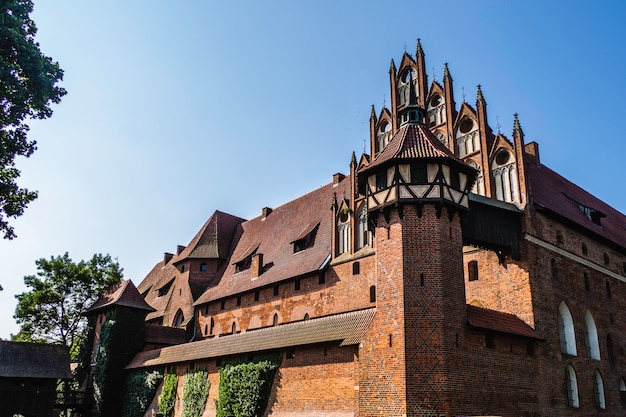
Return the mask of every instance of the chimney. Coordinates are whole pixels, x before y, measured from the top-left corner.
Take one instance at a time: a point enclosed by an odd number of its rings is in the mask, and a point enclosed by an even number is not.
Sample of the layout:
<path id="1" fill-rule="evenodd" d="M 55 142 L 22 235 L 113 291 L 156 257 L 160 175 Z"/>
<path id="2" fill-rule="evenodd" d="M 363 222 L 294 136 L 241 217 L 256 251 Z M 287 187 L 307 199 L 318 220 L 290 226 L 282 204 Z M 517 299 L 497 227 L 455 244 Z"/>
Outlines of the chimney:
<path id="1" fill-rule="evenodd" d="M 177 245 L 176 255 L 180 255 L 180 253 L 187 247 L 182 245 Z"/>
<path id="2" fill-rule="evenodd" d="M 538 165 L 540 164 L 539 149 L 539 145 L 535 142 L 530 142 L 525 145 L 524 148 L 526 155 L 529 155 L 534 162 Z"/>
<path id="3" fill-rule="evenodd" d="M 337 173 L 333 175 L 333 186 L 337 186 L 345 177 L 346 176 L 340 173 Z"/>
<path id="4" fill-rule="evenodd" d="M 173 254 L 166 252 L 164 254 L 164 264 L 170 263 L 168 262 L 173 258 Z"/>
<path id="5" fill-rule="evenodd" d="M 251 268 L 250 266 L 251 274 L 251 278 L 255 278 L 261 275 L 263 266 L 263 256 L 261 253 L 257 253 L 252 256 L 251 261 Z"/>
<path id="6" fill-rule="evenodd" d="M 269 215 L 272 211 L 272 208 L 266 207 L 265 206 L 262 210 L 262 220 L 265 220 Z"/>

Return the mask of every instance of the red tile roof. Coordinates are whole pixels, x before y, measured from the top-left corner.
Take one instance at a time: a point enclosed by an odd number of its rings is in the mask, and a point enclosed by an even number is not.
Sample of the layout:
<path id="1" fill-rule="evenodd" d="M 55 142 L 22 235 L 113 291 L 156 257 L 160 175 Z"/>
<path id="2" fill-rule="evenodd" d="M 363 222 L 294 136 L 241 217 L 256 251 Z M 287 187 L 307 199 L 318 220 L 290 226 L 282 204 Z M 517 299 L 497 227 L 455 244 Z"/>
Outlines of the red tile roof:
<path id="1" fill-rule="evenodd" d="M 471 305 L 467 305 L 467 315 L 469 323 L 472 327 L 482 329 L 526 337 L 539 340 L 543 340 L 532 328 L 515 315 L 494 310 L 491 310 Z"/>
<path id="2" fill-rule="evenodd" d="M 527 165 L 526 172 L 529 179 L 529 189 L 530 201 L 553 212 L 558 215 L 562 216 L 584 228 L 626 249 L 626 216 L 542 164 L 538 165 L 532 162 Z M 605 215 L 600 221 L 600 225 L 595 223 L 581 212 L 576 202 Z"/>
<path id="3" fill-rule="evenodd" d="M 174 263 L 189 258 L 197 258 L 228 259 L 231 241 L 237 225 L 246 220 L 226 213 L 215 211 L 192 240 L 181 253 L 177 256 Z"/>
<path id="4" fill-rule="evenodd" d="M 319 270 L 330 256 L 331 250 L 332 221 L 330 211 L 334 192 L 339 198 L 350 195 L 350 177 L 346 176 L 336 187 L 331 183 L 290 202 L 276 208 L 265 218 L 261 216 L 239 224 L 234 238 L 235 246 L 227 266 L 218 284 L 214 287 L 210 288 L 196 301 L 195 305 L 201 304 L 240 293 Z M 236 273 L 234 263 L 244 259 L 256 247 L 256 253 L 263 255 L 263 272 L 257 277 L 252 277 L 250 268 Z M 294 253 L 293 242 L 313 225 L 320 224 L 314 239 L 305 250 Z"/>
<path id="5" fill-rule="evenodd" d="M 394 159 L 429 158 L 449 158 L 459 163 L 464 164 L 461 160 L 456 157 L 446 146 L 442 144 L 426 126 L 422 124 L 409 124 L 401 127 L 395 134 L 387 145 L 374 159 L 370 164 L 361 169 L 361 171 L 367 171 L 374 167 L 378 166 Z"/>
<path id="6" fill-rule="evenodd" d="M 376 309 L 367 309 L 330 316 L 250 331 L 222 337 L 203 340 L 165 348 L 141 352 L 127 365 L 125 369 L 130 369 L 182 362 L 276 349 L 288 347 L 335 341 L 340 342 L 340 346 L 354 345 L 362 341 L 375 313 Z"/>
<path id="7" fill-rule="evenodd" d="M 132 282 L 133 281 L 127 280 L 111 286 L 93 305 L 86 310 L 86 313 L 91 313 L 113 305 L 131 307 L 152 312 L 154 309 L 149 305 L 148 305 Z"/>

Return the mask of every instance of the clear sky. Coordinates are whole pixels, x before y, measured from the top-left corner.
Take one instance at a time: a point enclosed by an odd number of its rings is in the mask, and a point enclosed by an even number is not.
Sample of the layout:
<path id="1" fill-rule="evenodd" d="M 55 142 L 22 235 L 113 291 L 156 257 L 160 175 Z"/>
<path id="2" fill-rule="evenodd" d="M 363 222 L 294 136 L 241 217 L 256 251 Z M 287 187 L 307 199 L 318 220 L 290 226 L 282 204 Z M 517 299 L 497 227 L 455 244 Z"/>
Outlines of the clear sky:
<path id="1" fill-rule="evenodd" d="M 263 206 L 275 207 L 331 181 L 333 172 L 348 172 L 351 152 L 361 153 L 369 136 L 369 107 L 389 103 L 388 70 L 391 58 L 399 62 L 404 51 L 414 54 L 417 37 L 422 40 L 429 77 L 441 81 L 444 62 L 448 62 L 454 82 L 456 101 L 475 104 L 476 86 L 481 83 L 491 125 L 511 137 L 513 113 L 517 112 L 528 141 L 539 141 L 542 162 L 620 210 L 626 211 L 623 165 L 626 143 L 622 131 L 626 65 L 626 1 L 278 1 L 36 0 L 33 17 L 39 29 L 37 38 L 44 53 L 58 61 L 65 72 L 64 87 L 69 91 L 50 119 L 32 124 L 31 137 L 37 140 L 39 149 L 31 158 L 17 161 L 22 172 L 21 185 L 39 191 L 39 198 L 14 222 L 18 239 L 0 242 L 0 337 L 5 339 L 19 330 L 13 319 L 16 294 L 25 291 L 23 276 L 36 273 L 35 259 L 69 253 L 74 260 L 87 259 L 95 253 L 108 253 L 118 260 L 129 279 L 138 284 L 165 252 L 175 252 L 177 244 L 186 245 L 216 208 L 248 219 L 258 216 Z"/>

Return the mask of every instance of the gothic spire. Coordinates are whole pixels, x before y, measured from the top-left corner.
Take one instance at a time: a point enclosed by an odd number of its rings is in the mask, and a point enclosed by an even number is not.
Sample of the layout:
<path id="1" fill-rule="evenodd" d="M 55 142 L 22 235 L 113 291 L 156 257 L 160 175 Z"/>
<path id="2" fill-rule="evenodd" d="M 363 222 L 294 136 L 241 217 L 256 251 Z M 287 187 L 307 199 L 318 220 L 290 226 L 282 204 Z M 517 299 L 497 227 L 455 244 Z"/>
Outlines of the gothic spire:
<path id="1" fill-rule="evenodd" d="M 482 91 L 480 83 L 477 87 L 477 97 L 476 102 L 477 100 L 477 107 L 479 103 L 484 104 L 486 104 Z"/>
<path id="2" fill-rule="evenodd" d="M 522 136 L 523 136 L 523 131 L 520 125 L 517 112 L 514 115 L 514 122 L 513 133 L 513 137 Z"/>
<path id="3" fill-rule="evenodd" d="M 451 77 L 448 66 L 448 62 L 444 63 L 444 71 L 443 80 L 450 79 L 448 80 L 452 81 L 452 77 Z"/>
<path id="4" fill-rule="evenodd" d="M 416 58 L 419 56 L 424 54 L 421 43 L 421 41 L 418 37 L 417 41 L 416 54 Z"/>
<path id="5" fill-rule="evenodd" d="M 351 162 L 351 166 L 355 166 L 355 168 L 357 164 L 356 155 L 354 151 L 352 153 Z"/>
<path id="6" fill-rule="evenodd" d="M 397 70 L 396 69 L 395 63 L 393 59 L 391 59 L 390 68 L 389 72 L 395 74 Z"/>
<path id="7" fill-rule="evenodd" d="M 376 118 L 375 107 L 372 103 L 370 117 L 370 119 L 374 119 Z"/>

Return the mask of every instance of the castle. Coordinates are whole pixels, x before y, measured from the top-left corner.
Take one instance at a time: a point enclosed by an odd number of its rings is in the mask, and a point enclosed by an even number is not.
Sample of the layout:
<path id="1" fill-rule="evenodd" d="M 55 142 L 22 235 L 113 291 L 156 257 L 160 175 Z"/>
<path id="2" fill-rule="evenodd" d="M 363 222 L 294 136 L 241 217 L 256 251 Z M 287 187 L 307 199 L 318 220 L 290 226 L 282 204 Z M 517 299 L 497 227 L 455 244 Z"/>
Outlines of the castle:
<path id="1" fill-rule="evenodd" d="M 511 138 L 494 132 L 488 122 L 486 101 L 479 85 L 475 105 L 455 103 L 452 77 L 446 64 L 442 82 L 428 82 L 423 48 L 418 40 L 415 56 L 405 53 L 397 66 L 392 59 L 389 71 L 391 107 L 370 112 L 370 154 L 352 155 L 349 174 L 335 174 L 329 184 L 276 208 L 263 208 L 259 216 L 248 221 L 216 210 L 189 243 L 166 255 L 135 289 L 128 281 L 115 288 L 89 311 L 99 315 L 117 303 L 146 310 L 146 348 L 125 367 L 130 370 L 166 367 L 182 377 L 188 369 L 207 369 L 210 386 L 204 415 L 215 416 L 220 364 L 225 359 L 262 352 L 276 352 L 284 357 L 274 380 L 266 415 L 277 417 L 306 416 L 346 417 L 495 415 L 506 416 L 619 416 L 626 411 L 626 216 L 542 164 L 537 143 L 526 143 L 518 117 L 514 117 Z"/>

